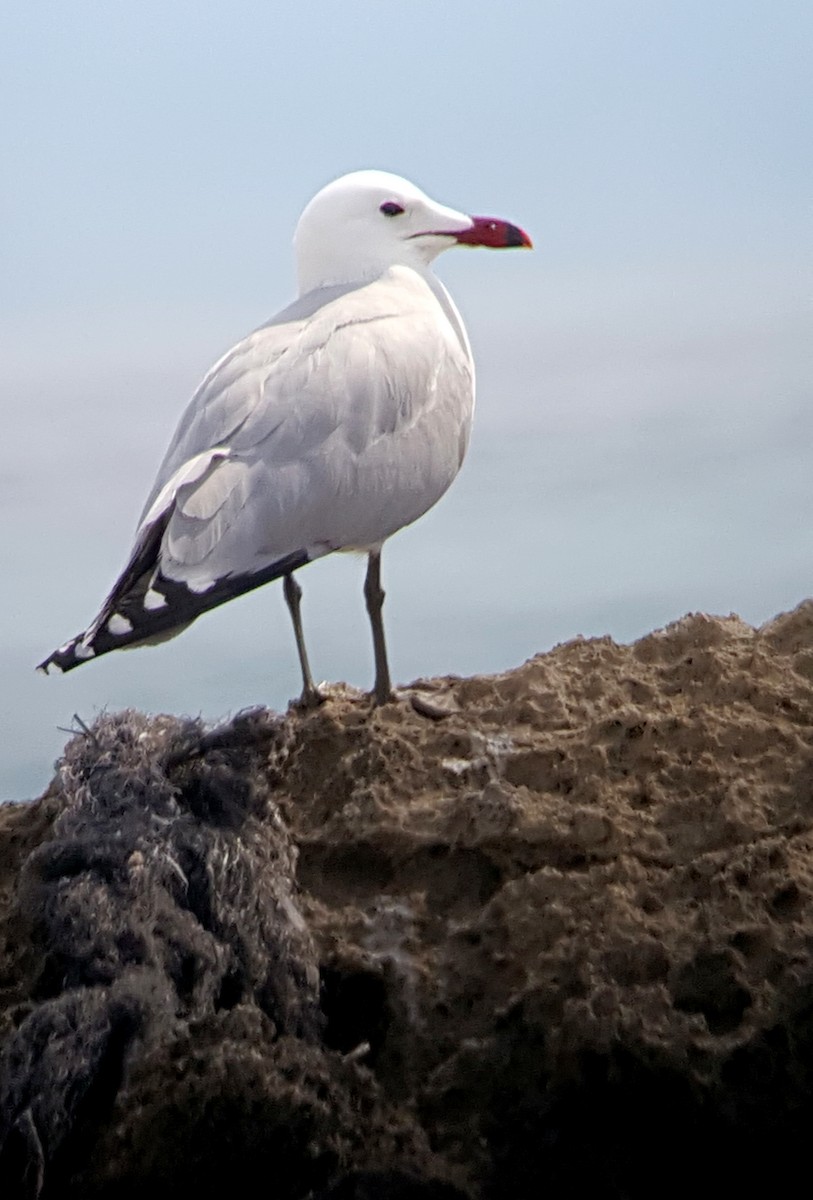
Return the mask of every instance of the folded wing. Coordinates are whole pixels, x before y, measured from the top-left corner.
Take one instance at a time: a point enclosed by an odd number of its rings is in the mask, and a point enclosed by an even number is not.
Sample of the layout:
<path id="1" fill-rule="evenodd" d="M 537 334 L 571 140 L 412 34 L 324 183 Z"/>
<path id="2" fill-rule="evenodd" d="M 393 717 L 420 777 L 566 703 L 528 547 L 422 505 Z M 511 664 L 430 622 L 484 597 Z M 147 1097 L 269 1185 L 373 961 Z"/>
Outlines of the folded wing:
<path id="1" fill-rule="evenodd" d="M 174 634 L 206 610 L 331 551 L 377 544 L 430 508 L 454 479 L 466 448 L 473 401 L 471 357 L 434 291 L 419 274 L 398 266 L 371 284 L 309 294 L 236 346 L 209 373 L 184 413 L 145 507 L 130 559 L 91 627 L 41 664 L 67 670 L 98 654 Z"/>

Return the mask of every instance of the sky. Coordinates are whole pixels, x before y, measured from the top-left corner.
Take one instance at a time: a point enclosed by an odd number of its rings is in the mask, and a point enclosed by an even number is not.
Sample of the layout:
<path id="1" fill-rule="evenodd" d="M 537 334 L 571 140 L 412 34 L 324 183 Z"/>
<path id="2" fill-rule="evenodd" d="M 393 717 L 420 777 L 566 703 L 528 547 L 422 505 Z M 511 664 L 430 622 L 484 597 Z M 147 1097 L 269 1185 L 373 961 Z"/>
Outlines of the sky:
<path id="1" fill-rule="evenodd" d="M 810 72 L 813 7 L 787 0 L 533 0 L 478 6 L 453 0 L 382 4 L 366 0 L 177 0 L 28 2 L 5 5 L 0 20 L 0 406 L 6 427 L 0 471 L 0 799 L 26 799 L 44 789 L 74 717 L 131 707 L 218 719 L 258 703 L 282 710 L 300 688 L 295 651 L 279 586 L 265 587 L 202 618 L 179 638 L 161 647 L 115 654 L 57 679 L 34 674 L 34 664 L 90 621 L 127 557 L 134 526 L 178 417 L 204 371 L 224 350 L 290 300 L 295 290 L 290 237 L 302 206 L 330 178 L 365 166 L 408 176 L 443 204 L 520 223 L 536 242 L 533 254 L 454 249 L 435 266 L 466 318 L 478 367 L 478 406 L 470 455 L 455 486 L 426 517 L 388 542 L 383 558 L 389 650 L 395 679 L 503 670 L 578 634 L 631 640 L 690 611 L 735 612 L 757 625 L 813 593 Z M 315 677 L 370 687 L 373 661 L 361 591 L 364 561 L 336 555 L 301 572 L 306 630 Z"/>

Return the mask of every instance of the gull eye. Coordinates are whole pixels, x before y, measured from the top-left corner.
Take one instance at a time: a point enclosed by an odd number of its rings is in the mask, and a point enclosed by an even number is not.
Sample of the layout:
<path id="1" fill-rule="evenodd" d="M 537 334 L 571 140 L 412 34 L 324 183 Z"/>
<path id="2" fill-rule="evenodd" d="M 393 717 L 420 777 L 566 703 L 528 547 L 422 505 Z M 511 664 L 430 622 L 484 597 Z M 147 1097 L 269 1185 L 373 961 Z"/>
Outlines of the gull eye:
<path id="1" fill-rule="evenodd" d="M 379 211 L 387 217 L 393 217 L 403 214 L 405 210 L 401 205 L 393 201 L 388 201 L 381 204 Z"/>

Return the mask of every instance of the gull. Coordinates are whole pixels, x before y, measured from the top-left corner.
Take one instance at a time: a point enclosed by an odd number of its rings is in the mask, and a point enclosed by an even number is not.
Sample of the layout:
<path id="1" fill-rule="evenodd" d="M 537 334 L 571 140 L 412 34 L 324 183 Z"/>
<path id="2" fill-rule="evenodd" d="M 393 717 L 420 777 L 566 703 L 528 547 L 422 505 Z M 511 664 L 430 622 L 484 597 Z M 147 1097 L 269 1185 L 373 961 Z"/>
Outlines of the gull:
<path id="1" fill-rule="evenodd" d="M 429 267 L 441 252 L 453 246 L 531 247 L 527 233 L 505 220 L 467 215 L 435 202 L 409 181 L 384 171 L 363 169 L 327 184 L 307 205 L 297 224 L 294 241 L 299 289 L 295 301 L 227 352 L 208 372 L 182 416 L 144 508 L 128 561 L 90 627 L 58 648 L 38 666 L 65 672 L 110 651 L 163 641 L 179 633 L 201 614 L 265 583 L 281 578 L 293 625 L 303 682 L 302 703 L 309 706 L 322 699 L 311 674 L 301 619 L 301 589 L 294 573 L 308 563 L 335 551 L 361 551 L 368 556 L 364 593 L 372 631 L 375 667 L 374 700 L 381 705 L 393 697 L 382 616 L 381 551 L 386 539 L 424 514 L 445 493 L 459 471 L 468 445 L 474 405 L 474 367 L 468 335 L 454 302 Z"/>

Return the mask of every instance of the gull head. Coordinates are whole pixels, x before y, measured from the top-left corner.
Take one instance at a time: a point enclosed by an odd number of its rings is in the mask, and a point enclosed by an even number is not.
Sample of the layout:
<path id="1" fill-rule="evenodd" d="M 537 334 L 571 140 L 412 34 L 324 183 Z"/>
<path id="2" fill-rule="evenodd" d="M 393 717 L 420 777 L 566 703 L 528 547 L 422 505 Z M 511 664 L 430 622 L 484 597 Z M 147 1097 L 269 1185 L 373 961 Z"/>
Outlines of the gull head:
<path id="1" fill-rule="evenodd" d="M 325 286 L 372 280 L 394 265 L 403 265 L 425 272 L 438 254 L 456 244 L 496 247 L 531 246 L 529 236 L 516 226 L 496 218 L 474 217 L 437 203 L 410 182 L 394 174 L 375 170 L 364 170 L 348 174 L 327 185 L 308 203 L 299 220 L 294 239 L 300 294 Z"/>

